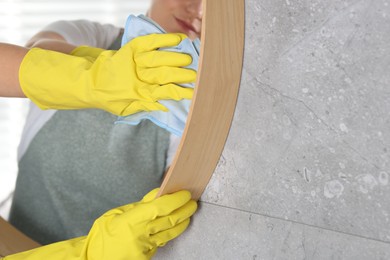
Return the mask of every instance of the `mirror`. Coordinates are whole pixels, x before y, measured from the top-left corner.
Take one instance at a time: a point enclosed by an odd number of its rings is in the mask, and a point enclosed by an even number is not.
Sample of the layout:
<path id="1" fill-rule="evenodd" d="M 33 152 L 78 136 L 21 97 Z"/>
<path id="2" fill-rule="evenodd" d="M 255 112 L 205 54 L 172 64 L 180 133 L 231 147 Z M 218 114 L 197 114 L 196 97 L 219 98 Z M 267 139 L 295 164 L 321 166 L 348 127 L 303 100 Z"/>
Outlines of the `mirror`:
<path id="1" fill-rule="evenodd" d="M 161 187 L 160 195 L 182 189 L 189 189 L 192 193 L 194 199 L 198 199 L 206 186 L 213 172 L 221 153 L 231 124 L 239 87 L 242 65 L 244 33 L 244 0 L 208 0 L 203 3 L 204 11 L 199 70 L 195 93 L 188 118 L 178 150 Z M 99 141 L 110 140 L 109 154 L 102 154 L 112 160 L 112 165 L 101 164 L 98 160 L 82 168 L 82 172 L 96 172 L 107 166 L 107 171 L 119 171 L 121 167 L 127 169 L 139 163 L 138 158 L 130 158 L 124 140 L 128 139 L 133 132 L 129 132 L 125 124 L 119 124 L 115 130 L 107 132 L 100 140 L 96 141 L 96 136 L 106 132 L 103 125 L 95 126 L 91 128 L 90 124 L 77 132 L 82 134 L 83 139 L 76 139 L 71 135 L 67 138 L 52 133 L 59 128 L 69 133 L 79 126 L 79 122 L 99 122 L 105 125 L 113 120 L 113 116 L 101 118 L 98 111 L 90 111 L 85 113 L 72 111 L 55 114 L 52 119 L 48 120 L 39 138 L 35 138 L 30 145 L 37 146 L 42 142 L 56 141 L 58 147 L 48 148 L 40 151 L 43 158 L 51 157 L 48 163 L 58 165 L 57 170 L 69 166 L 63 162 L 70 163 L 77 159 L 79 153 L 84 154 L 91 152 L 91 158 L 95 158 L 93 154 L 99 151 Z M 103 187 L 89 187 L 91 191 L 88 198 L 77 196 L 83 186 L 76 183 L 70 187 L 57 186 L 56 196 L 62 195 L 61 190 L 73 190 L 75 200 L 80 199 L 91 204 L 107 202 L 108 198 L 101 196 L 100 189 L 114 190 L 117 194 L 113 196 L 113 200 L 124 200 L 118 204 L 128 203 L 128 199 L 120 195 L 132 193 L 143 193 L 138 190 L 129 191 L 127 186 L 122 188 L 112 185 L 110 176 L 103 176 L 88 175 L 82 181 L 84 185 L 94 178 L 100 178 L 99 181 L 107 185 Z M 18 237 L 20 246 L 6 247 L 10 237 L 2 232 L 0 239 L 1 251 L 4 255 L 26 250 L 26 242 L 31 248 L 38 245 L 25 237 Z M 21 169 L 31 172 L 29 165 L 30 160 L 35 161 L 39 154 L 35 153 L 30 156 L 22 157 Z M 134 146 L 156 145 L 155 139 L 139 138 L 134 141 Z M 162 134 L 147 122 L 143 133 L 151 133 L 157 138 Z M 165 167 L 164 163 L 157 166 L 151 161 L 144 161 L 147 167 Z M 85 144 L 79 151 L 80 142 L 87 144 L 95 142 L 90 151 Z M 70 151 L 65 154 L 55 152 L 65 147 Z M 160 154 L 148 154 L 152 158 L 165 158 Z M 66 212 L 60 212 L 58 217 L 66 219 Z M 80 165 L 73 164 L 75 172 L 80 171 Z M 1 231 L 10 224 L 1 222 Z M 122 147 L 126 153 L 118 153 L 117 147 Z M 70 179 L 80 177 L 71 172 Z M 24 183 L 25 191 L 31 183 Z M 170 142 L 165 142 L 161 147 L 167 147 Z M 124 183 L 120 175 L 118 181 Z M 145 178 L 146 184 L 152 184 Z M 119 168 L 112 169 L 113 165 Z M 44 163 L 41 167 L 47 167 Z M 140 133 L 136 128 L 135 132 Z"/>

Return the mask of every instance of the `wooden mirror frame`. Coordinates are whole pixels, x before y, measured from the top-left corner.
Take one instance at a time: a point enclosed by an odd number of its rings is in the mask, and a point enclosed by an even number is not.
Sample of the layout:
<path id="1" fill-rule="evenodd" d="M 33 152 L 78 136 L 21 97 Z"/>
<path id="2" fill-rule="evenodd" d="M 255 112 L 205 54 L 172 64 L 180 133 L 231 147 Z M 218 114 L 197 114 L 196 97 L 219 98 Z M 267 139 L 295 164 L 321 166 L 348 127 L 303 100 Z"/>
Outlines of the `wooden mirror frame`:
<path id="1" fill-rule="evenodd" d="M 229 132 L 235 109 L 240 83 L 243 59 L 245 22 L 245 0 L 204 0 L 204 13 L 202 27 L 202 40 L 197 82 L 195 92 L 185 130 L 175 158 L 161 186 L 158 196 L 184 189 L 191 191 L 193 199 L 198 200 L 206 187 L 214 171 L 220 157 Z"/>
<path id="2" fill-rule="evenodd" d="M 3 257 L 12 254 L 32 249 L 41 246 L 39 244 L 28 237 L 19 231 L 10 224 L 0 217 L 0 257 Z"/>
<path id="3" fill-rule="evenodd" d="M 234 114 L 240 83 L 243 59 L 244 41 L 244 34 L 245 0 L 204 0 L 204 14 L 202 28 L 202 40 L 198 76 L 193 100 L 184 133 L 175 158 L 161 186 L 159 196 L 184 189 L 191 191 L 194 200 L 198 200 L 206 187 L 214 171 L 223 150 Z M 41 246 L 26 236 L 0 217 L 0 257 L 35 248 Z"/>

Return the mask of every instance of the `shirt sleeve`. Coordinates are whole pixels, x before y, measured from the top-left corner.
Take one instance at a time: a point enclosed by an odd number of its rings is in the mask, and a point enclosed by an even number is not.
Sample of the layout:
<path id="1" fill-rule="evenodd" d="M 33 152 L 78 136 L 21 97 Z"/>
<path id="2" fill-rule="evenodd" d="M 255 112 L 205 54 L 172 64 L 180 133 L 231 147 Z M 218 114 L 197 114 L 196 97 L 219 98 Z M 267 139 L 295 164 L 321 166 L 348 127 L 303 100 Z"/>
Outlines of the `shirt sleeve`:
<path id="1" fill-rule="evenodd" d="M 119 35 L 121 28 L 115 26 L 110 24 L 102 24 L 86 20 L 81 20 L 65 21 L 61 20 L 50 24 L 42 29 L 42 31 L 49 31 L 57 33 L 64 37 L 66 41 L 74 45 L 86 45 L 106 49 L 111 46 L 111 45 Z"/>

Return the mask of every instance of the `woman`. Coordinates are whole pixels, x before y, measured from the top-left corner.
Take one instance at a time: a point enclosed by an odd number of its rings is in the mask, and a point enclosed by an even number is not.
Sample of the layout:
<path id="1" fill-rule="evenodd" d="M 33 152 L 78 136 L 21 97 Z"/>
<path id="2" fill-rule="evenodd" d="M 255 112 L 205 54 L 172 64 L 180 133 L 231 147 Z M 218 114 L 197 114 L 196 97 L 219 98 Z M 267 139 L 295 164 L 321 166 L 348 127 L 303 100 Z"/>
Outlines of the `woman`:
<path id="1" fill-rule="evenodd" d="M 170 136 L 162 130 L 146 123 L 131 129 L 113 125 L 114 117 L 106 112 L 91 110 L 57 111 L 47 121 L 42 123 L 41 129 L 29 142 L 19 163 L 20 171 L 16 187 L 14 202 L 11 212 L 11 222 L 24 232 L 37 239 L 41 231 L 48 241 L 71 237 L 79 232 L 83 233 L 97 214 L 114 207 L 97 220 L 89 232 L 88 236 L 53 244 L 8 258 L 14 259 L 148 259 L 154 254 L 155 250 L 184 231 L 188 224 L 189 218 L 196 209 L 196 203 L 190 200 L 188 192 L 175 193 L 171 197 L 154 200 L 155 192 L 149 193 L 141 202 L 122 207 L 114 208 L 126 201 L 130 201 L 154 187 L 158 186 L 166 166 L 166 153 L 170 145 Z M 48 26 L 29 41 L 28 46 L 37 47 L 70 53 L 72 55 L 62 55 L 59 60 L 63 61 L 64 57 L 84 60 L 78 68 L 94 68 L 95 63 L 109 61 L 110 65 L 120 62 L 131 56 L 136 57 L 135 63 L 146 64 L 145 59 L 169 60 L 168 66 L 175 68 L 188 65 L 190 61 L 185 56 L 175 57 L 174 63 L 163 54 L 157 57 L 156 49 L 165 45 L 172 46 L 182 39 L 180 35 L 170 36 L 168 40 L 157 38 L 144 40 L 132 45 L 125 53 L 126 46 L 117 51 L 105 51 L 109 46 L 114 48 L 123 31 L 111 25 L 103 25 L 87 21 L 61 21 Z M 149 17 L 156 21 L 169 33 L 183 33 L 192 38 L 200 36 L 202 14 L 200 0 L 153 0 L 148 13 Z M 55 108 L 64 109 L 72 108 L 69 103 L 80 109 L 85 102 L 90 107 L 93 102 L 86 101 L 71 103 L 77 95 L 72 93 L 62 105 L 54 104 Z M 179 77 L 167 81 L 178 83 L 195 81 L 194 73 L 182 70 L 171 77 Z M 40 95 L 28 94 L 42 108 L 51 107 L 63 94 L 48 101 Z M 103 109 L 115 112 L 127 111 L 127 106 L 119 105 L 120 109 L 110 107 L 112 102 L 107 101 L 102 105 Z M 154 75 L 143 81 L 159 86 L 169 82 L 161 82 L 158 76 Z M 164 109 L 154 106 L 158 97 L 151 96 L 142 101 L 154 109 Z M 141 70 L 157 71 L 147 66 L 140 68 L 134 65 L 134 74 Z M 28 70 L 20 70 L 20 78 L 33 69 L 31 65 Z M 100 74 L 111 68 L 103 65 L 104 70 L 98 73 L 96 79 L 100 80 Z M 137 111 L 146 106 L 142 104 L 129 112 Z M 39 85 L 34 80 L 25 80 L 29 84 Z M 147 40 L 158 43 L 151 48 Z M 65 88 L 61 77 L 60 92 Z M 91 45 L 98 48 L 83 47 L 78 45 Z M 191 94 L 185 93 L 181 95 L 187 98 Z M 72 67 L 59 64 L 60 68 Z M 24 93 L 24 81 L 20 80 Z M 39 111 L 39 116 L 47 111 Z M 76 81 L 84 84 L 85 80 Z M 128 78 L 124 82 L 132 80 Z M 172 86 L 166 88 L 172 90 Z"/>

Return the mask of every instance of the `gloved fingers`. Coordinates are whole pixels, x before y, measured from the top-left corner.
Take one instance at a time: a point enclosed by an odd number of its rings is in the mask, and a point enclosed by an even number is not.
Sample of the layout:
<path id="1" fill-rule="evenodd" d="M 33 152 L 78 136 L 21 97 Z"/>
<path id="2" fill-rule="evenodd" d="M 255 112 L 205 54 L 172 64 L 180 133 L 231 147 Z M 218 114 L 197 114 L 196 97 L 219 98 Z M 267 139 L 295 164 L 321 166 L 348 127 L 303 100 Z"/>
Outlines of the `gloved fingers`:
<path id="1" fill-rule="evenodd" d="M 136 223 L 147 222 L 154 220 L 159 217 L 165 216 L 170 214 L 177 209 L 182 207 L 189 201 L 191 200 L 191 195 L 189 191 L 185 191 L 183 190 L 157 198 L 149 202 L 140 203 L 135 206 L 128 214 L 123 214 L 126 218 L 131 219 L 132 223 Z"/>
<path id="2" fill-rule="evenodd" d="M 163 196 L 148 202 L 137 203 L 135 207 L 129 211 L 122 214 L 122 217 L 125 218 L 128 223 L 132 223 L 133 225 L 139 223 L 146 223 L 160 217 L 168 215 L 175 210 L 184 206 L 187 202 L 191 200 L 191 192 L 183 190 L 170 194 Z"/>
<path id="3" fill-rule="evenodd" d="M 164 195 L 146 204 L 145 204 L 152 212 L 151 214 L 155 215 L 157 217 L 166 216 L 170 214 L 177 209 L 181 208 L 183 206 L 188 203 L 191 199 L 191 194 L 189 191 L 183 190 L 170 194 Z"/>
<path id="4" fill-rule="evenodd" d="M 119 216 L 128 211 L 132 209 L 136 206 L 136 203 L 132 203 L 124 205 L 123 205 L 116 208 L 110 210 L 103 214 L 102 216 L 106 217 Z"/>
<path id="5" fill-rule="evenodd" d="M 142 52 L 154 50 L 161 48 L 168 47 L 177 46 L 182 40 L 186 38 L 187 37 L 183 34 L 171 33 L 167 34 L 151 34 L 137 37 L 132 40 L 127 44 L 125 45 L 125 49 L 130 48 L 136 52 Z"/>
<path id="6" fill-rule="evenodd" d="M 116 215 L 120 215 L 129 209 L 129 208 L 131 204 L 127 204 L 129 205 L 125 205 L 109 210 L 102 215 L 103 216 L 107 217 L 109 216 Z"/>
<path id="7" fill-rule="evenodd" d="M 155 199 L 158 193 L 160 188 L 156 188 L 154 189 L 149 192 L 143 197 L 142 202 L 149 202 Z"/>
<path id="8" fill-rule="evenodd" d="M 140 80 L 147 83 L 152 84 L 158 84 L 163 85 L 161 84 L 176 83 L 178 84 L 183 83 L 191 83 L 196 81 L 197 72 L 191 69 L 181 68 L 176 67 L 162 66 L 164 67 L 150 68 L 141 68 L 137 67 L 137 74 Z"/>
<path id="9" fill-rule="evenodd" d="M 152 258 L 155 254 L 157 251 L 157 247 L 155 247 L 153 248 L 145 254 L 147 260 L 148 259 L 152 259 Z"/>
<path id="10" fill-rule="evenodd" d="M 121 111 L 122 112 L 118 114 L 121 116 L 126 116 L 140 112 L 145 111 L 158 111 L 158 110 L 167 112 L 168 111 L 169 111 L 165 106 L 157 102 L 156 102 L 135 101 L 131 103 Z"/>
<path id="11" fill-rule="evenodd" d="M 172 228 L 181 223 L 192 216 L 196 211 L 197 209 L 197 204 L 195 201 L 191 200 L 183 206 L 170 214 L 166 216 L 158 218 L 152 221 L 147 224 L 147 228 L 150 234 L 155 234 Z"/>
<path id="12" fill-rule="evenodd" d="M 194 91 L 194 89 L 190 88 L 182 87 L 178 85 L 171 83 L 169 84 L 162 85 L 156 88 L 152 93 L 152 97 L 156 100 L 165 100 L 170 99 L 178 101 L 178 100 L 187 99 L 192 99 Z"/>
<path id="13" fill-rule="evenodd" d="M 192 59 L 191 55 L 183 53 L 169 51 L 165 51 L 155 50 L 157 51 L 152 51 L 140 53 L 137 53 L 134 57 L 135 62 L 137 66 L 149 68 L 154 67 L 168 66 L 175 67 L 184 67 L 189 65 L 192 63 Z"/>
<path id="14" fill-rule="evenodd" d="M 182 222 L 174 227 L 170 229 L 154 234 L 150 236 L 150 241 L 160 247 L 164 246 L 166 243 L 182 234 L 187 228 L 190 222 L 190 219 L 187 219 Z"/>

